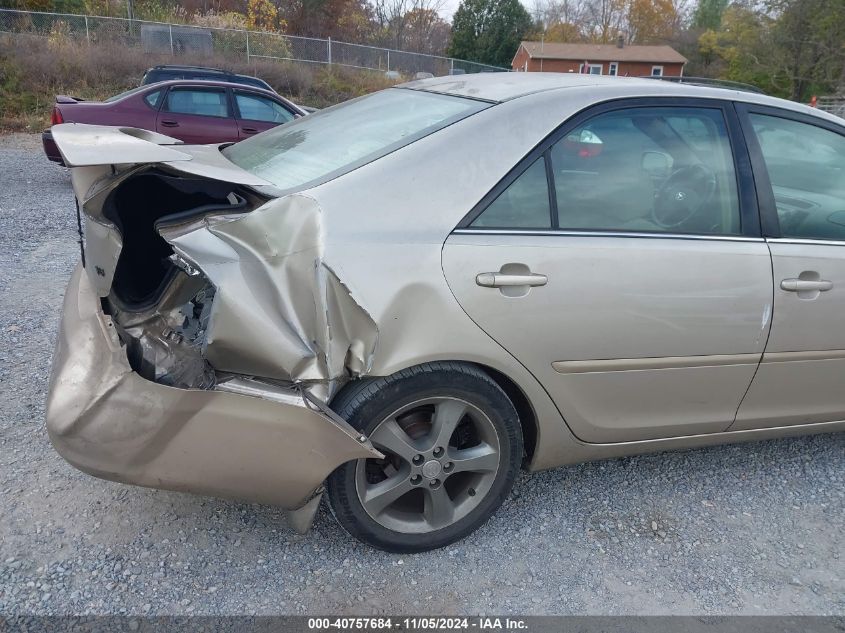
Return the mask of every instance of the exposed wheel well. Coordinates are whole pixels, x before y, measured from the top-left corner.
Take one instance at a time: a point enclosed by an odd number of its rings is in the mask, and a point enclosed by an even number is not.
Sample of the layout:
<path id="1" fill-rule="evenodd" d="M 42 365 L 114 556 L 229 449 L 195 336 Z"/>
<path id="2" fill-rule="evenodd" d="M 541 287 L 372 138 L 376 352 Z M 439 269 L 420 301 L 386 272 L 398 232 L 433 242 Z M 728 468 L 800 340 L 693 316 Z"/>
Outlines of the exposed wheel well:
<path id="1" fill-rule="evenodd" d="M 527 461 L 532 459 L 535 451 L 538 434 L 536 415 L 528 399 L 515 382 L 506 375 L 488 366 L 482 364 L 463 361 L 451 361 L 460 364 L 471 365 L 487 374 L 505 393 L 513 404 L 517 412 L 522 430 L 524 445 Z M 377 378 L 370 376 L 347 383 L 332 399 L 330 405 L 336 412 L 348 400 L 353 398 L 371 382 Z"/>

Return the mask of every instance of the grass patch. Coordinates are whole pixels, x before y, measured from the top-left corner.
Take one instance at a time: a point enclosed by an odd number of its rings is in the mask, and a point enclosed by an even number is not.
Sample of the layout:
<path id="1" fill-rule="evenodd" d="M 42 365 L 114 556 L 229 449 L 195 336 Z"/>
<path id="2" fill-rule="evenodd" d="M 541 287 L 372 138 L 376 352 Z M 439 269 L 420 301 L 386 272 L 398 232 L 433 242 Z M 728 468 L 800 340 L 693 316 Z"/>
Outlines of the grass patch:
<path id="1" fill-rule="evenodd" d="M 276 62 L 269 60 L 253 60 L 240 63 L 218 56 L 192 56 L 148 55 L 139 50 L 114 43 L 100 43 L 94 46 L 57 35 L 41 36 L 0 34 L 0 130 L 37 132 L 49 125 L 50 111 L 56 94 L 65 94 L 89 100 L 100 100 L 139 85 L 145 69 L 158 64 L 173 63 L 215 67 L 261 77 L 282 95 L 299 104 L 322 108 L 387 87 L 392 84 L 381 73 L 339 67 L 293 62 Z"/>

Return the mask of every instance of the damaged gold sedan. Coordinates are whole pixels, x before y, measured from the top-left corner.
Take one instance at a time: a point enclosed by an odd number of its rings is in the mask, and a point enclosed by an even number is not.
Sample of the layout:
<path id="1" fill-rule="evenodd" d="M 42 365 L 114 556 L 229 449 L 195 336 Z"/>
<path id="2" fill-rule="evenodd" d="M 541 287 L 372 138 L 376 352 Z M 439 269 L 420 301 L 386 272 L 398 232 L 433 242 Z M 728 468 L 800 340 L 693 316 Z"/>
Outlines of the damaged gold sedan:
<path id="1" fill-rule="evenodd" d="M 800 269 L 821 264 L 779 252 L 767 218 L 777 213 L 750 174 L 768 168 L 754 140 L 753 116 L 791 117 L 799 106 L 757 95 L 647 81 L 583 76 L 501 74 L 434 79 L 400 86 L 330 108 L 231 146 L 190 146 L 142 129 L 63 124 L 51 129 L 76 190 L 82 257 L 67 290 L 49 392 L 46 426 L 54 446 L 71 464 L 95 476 L 134 484 L 280 505 L 298 529 L 308 529 L 324 493 L 337 520 L 353 536 L 388 551 L 413 552 L 444 546 L 476 530 L 506 498 L 521 464 L 532 471 L 591 459 L 841 428 L 845 403 L 829 376 L 830 365 L 845 362 L 844 345 L 792 338 L 788 324 L 842 306 L 834 293 L 831 308 L 816 297 L 845 280 L 845 267 L 833 262 L 820 278 Z M 803 183 L 784 182 L 790 200 L 811 197 Z M 827 204 L 842 192 L 821 190 L 811 204 Z M 773 272 L 789 277 L 774 291 Z M 817 116 L 823 128 L 836 131 L 832 121 Z M 789 400 L 778 386 L 791 381 Z M 819 155 L 834 161 L 838 148 Z"/>

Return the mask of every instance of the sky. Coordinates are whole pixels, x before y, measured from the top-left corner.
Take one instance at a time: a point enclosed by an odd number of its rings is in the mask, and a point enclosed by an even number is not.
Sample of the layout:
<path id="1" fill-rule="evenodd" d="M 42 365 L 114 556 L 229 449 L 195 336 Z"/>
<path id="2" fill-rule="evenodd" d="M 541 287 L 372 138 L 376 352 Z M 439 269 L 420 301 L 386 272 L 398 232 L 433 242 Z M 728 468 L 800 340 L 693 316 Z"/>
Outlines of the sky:
<path id="1" fill-rule="evenodd" d="M 439 12 L 442 17 L 447 21 L 451 22 L 453 15 L 457 8 L 461 0 L 444 0 L 444 4 Z"/>

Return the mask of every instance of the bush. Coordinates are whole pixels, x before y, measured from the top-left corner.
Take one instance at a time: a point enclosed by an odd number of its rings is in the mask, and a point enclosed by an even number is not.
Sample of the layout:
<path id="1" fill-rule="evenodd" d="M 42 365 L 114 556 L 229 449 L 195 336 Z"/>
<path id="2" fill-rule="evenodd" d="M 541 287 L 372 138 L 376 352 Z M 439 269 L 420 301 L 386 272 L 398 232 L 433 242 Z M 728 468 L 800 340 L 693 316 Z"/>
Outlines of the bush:
<path id="1" fill-rule="evenodd" d="M 62 33 L 55 33 L 53 37 L 0 34 L 0 129 L 38 131 L 48 125 L 51 108 L 56 94 L 66 94 L 90 100 L 100 100 L 137 86 L 146 69 L 157 64 L 173 63 L 209 66 L 261 77 L 282 95 L 297 103 L 323 108 L 391 85 L 381 73 L 297 62 L 276 62 L 269 60 L 236 61 L 219 56 L 180 56 L 143 54 L 139 49 L 123 45 L 118 41 L 99 42 L 89 46 L 86 41 L 67 37 Z"/>

